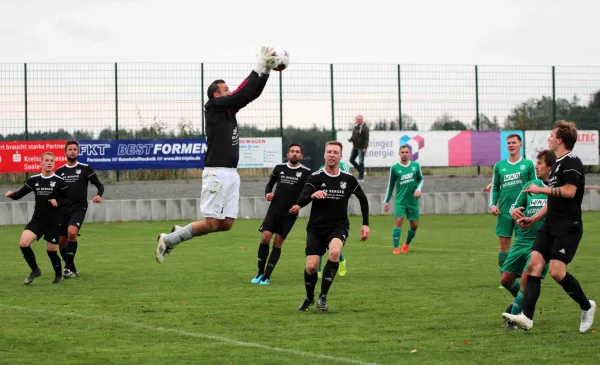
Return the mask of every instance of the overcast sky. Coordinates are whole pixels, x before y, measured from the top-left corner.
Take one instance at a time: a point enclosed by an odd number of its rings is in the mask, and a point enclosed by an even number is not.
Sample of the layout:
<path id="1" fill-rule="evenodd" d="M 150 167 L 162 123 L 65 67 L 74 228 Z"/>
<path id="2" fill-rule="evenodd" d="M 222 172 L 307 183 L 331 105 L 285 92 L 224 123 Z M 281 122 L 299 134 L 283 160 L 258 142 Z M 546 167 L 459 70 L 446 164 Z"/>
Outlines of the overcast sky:
<path id="1" fill-rule="evenodd" d="M 0 62 L 71 62 L 75 61 L 112 62 L 132 61 L 197 62 L 225 61 L 242 62 L 252 60 L 262 44 L 266 43 L 284 47 L 289 51 L 293 62 L 380 63 L 555 65 L 600 65 L 600 49 L 597 36 L 600 5 L 599 1 L 513 0 L 495 1 L 467 0 L 395 1 L 370 0 L 366 1 L 331 0 L 275 1 L 231 0 L 224 1 L 144 0 L 0 0 Z"/>

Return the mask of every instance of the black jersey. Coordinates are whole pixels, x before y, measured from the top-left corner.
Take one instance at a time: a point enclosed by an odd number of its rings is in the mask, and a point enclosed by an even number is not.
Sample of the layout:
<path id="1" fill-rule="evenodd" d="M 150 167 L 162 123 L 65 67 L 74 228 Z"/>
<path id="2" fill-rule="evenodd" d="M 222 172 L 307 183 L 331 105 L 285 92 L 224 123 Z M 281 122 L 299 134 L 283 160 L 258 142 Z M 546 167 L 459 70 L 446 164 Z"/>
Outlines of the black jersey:
<path id="1" fill-rule="evenodd" d="M 298 205 L 305 206 L 312 201 L 312 206 L 309 221 L 307 225 L 307 230 L 316 230 L 335 226 L 349 228 L 348 211 L 348 202 L 353 194 L 360 200 L 363 220 L 363 225 L 368 225 L 368 201 L 356 178 L 351 174 L 341 171 L 336 175 L 330 175 L 323 169 L 315 172 L 309 177 L 298 201 Z M 326 191 L 326 199 L 311 199 L 313 193 L 320 190 Z"/>
<path id="2" fill-rule="evenodd" d="M 272 192 L 273 186 L 277 184 L 274 195 L 268 210 L 267 214 L 274 214 L 280 216 L 290 215 L 289 210 L 297 201 L 311 172 L 309 168 L 303 165 L 291 167 L 286 163 L 284 164 L 278 164 L 273 170 L 268 183 L 265 189 L 265 195 Z"/>
<path id="3" fill-rule="evenodd" d="M 67 192 L 68 188 L 64 180 L 55 174 L 47 177 L 37 174 L 27 179 L 23 187 L 18 191 L 13 193 L 10 198 L 14 200 L 18 200 L 33 191 L 35 195 L 35 204 L 33 217 L 40 218 L 54 218 L 61 213 L 63 207 L 69 203 Z M 54 207 L 49 201 L 54 198 L 58 203 L 58 207 Z"/>
<path id="4" fill-rule="evenodd" d="M 268 75 L 262 74 L 259 76 L 254 70 L 250 74 L 242 83 L 231 95 L 214 98 L 208 101 L 205 105 L 205 114 L 207 138 L 207 150 L 204 165 L 206 167 L 221 167 L 236 168 L 239 161 L 239 144 L 238 125 L 236 117 L 237 112 L 251 102 L 260 96 L 267 82 Z"/>
<path id="5" fill-rule="evenodd" d="M 580 159 L 572 153 L 569 153 L 557 159 L 552 168 L 549 177 L 548 186 L 554 188 L 563 186 L 567 184 L 573 185 L 577 187 L 576 193 L 574 197 L 570 199 L 562 197 L 548 196 L 547 202 L 548 206 L 546 224 L 550 226 L 570 226 L 581 222 L 581 205 L 583 198 L 585 186 L 585 178 L 583 165 Z"/>
<path id="6" fill-rule="evenodd" d="M 69 188 L 68 191 L 69 200 L 74 204 L 88 205 L 88 183 L 91 182 L 98 190 L 97 195 L 102 196 L 104 189 L 102 184 L 93 170 L 89 165 L 78 162 L 76 165 L 72 166 L 64 165 L 56 170 L 55 174 L 64 179 Z"/>

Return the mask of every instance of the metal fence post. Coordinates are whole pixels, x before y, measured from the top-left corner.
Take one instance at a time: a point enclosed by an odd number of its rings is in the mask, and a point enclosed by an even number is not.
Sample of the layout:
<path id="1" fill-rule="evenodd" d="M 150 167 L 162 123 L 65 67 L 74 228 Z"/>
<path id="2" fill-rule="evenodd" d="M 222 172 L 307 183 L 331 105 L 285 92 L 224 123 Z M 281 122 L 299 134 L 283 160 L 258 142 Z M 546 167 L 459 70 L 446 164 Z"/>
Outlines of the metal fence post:
<path id="1" fill-rule="evenodd" d="M 202 132 L 202 137 L 205 137 L 205 124 L 204 103 L 204 63 L 201 63 L 201 108 L 202 106 L 201 120 L 202 126 L 201 124 Z"/>
<path id="2" fill-rule="evenodd" d="M 28 96 L 27 75 L 27 63 L 24 63 L 24 115 L 25 139 L 28 140 Z"/>
<path id="3" fill-rule="evenodd" d="M 333 68 L 333 64 L 330 64 L 330 76 L 331 98 L 331 112 L 332 134 L 332 140 L 336 140 L 335 119 L 335 111 L 334 102 L 335 104 L 334 95 L 334 81 Z"/>
<path id="4" fill-rule="evenodd" d="M 401 73 L 400 64 L 398 64 L 397 67 L 397 75 L 398 93 L 399 123 L 398 130 L 403 130 L 402 109 L 402 104 L 401 83 Z"/>
<path id="5" fill-rule="evenodd" d="M 551 125 L 553 125 L 556 120 L 556 87 L 555 70 L 555 66 L 552 66 L 552 101 L 553 99 L 552 108 L 552 117 L 553 119 Z"/>
<path id="6" fill-rule="evenodd" d="M 280 132 L 280 136 L 282 139 L 282 144 L 283 142 L 283 137 L 284 133 L 283 126 L 283 108 L 282 87 L 282 76 L 283 72 L 279 72 L 279 106 Z"/>
<path id="7" fill-rule="evenodd" d="M 480 129 L 480 122 L 479 101 L 479 92 L 478 71 L 478 67 L 479 66 L 475 65 L 475 86 L 476 100 L 475 98 L 476 106 L 476 130 L 479 131 Z M 481 168 L 478 164 L 477 168 L 477 172 L 478 176 L 481 175 Z"/>
<path id="8" fill-rule="evenodd" d="M 119 119 L 118 114 L 119 116 L 118 110 L 119 112 L 118 103 L 118 65 L 115 61 L 114 65 L 114 69 L 115 91 L 115 139 L 118 140 L 119 138 Z M 120 170 L 116 169 L 116 180 L 119 181 L 120 179 Z"/>

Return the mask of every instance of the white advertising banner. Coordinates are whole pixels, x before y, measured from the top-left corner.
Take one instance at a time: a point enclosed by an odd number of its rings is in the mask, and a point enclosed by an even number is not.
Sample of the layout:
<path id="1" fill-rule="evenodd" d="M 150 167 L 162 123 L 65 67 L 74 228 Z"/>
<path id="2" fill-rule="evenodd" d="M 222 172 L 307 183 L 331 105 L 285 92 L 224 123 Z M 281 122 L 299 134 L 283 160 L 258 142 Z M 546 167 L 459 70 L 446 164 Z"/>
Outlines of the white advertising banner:
<path id="1" fill-rule="evenodd" d="M 239 150 L 240 156 L 238 168 L 259 168 L 263 167 L 267 168 L 271 168 L 282 162 L 282 137 L 269 137 L 265 138 L 239 138 L 240 148 Z"/>
<path id="2" fill-rule="evenodd" d="M 591 130 L 578 130 L 578 139 L 572 152 L 579 157 L 584 165 L 597 165 L 600 163 L 599 152 L 599 132 Z M 526 157 L 531 160 L 535 161 L 538 150 L 542 150 L 548 148 L 548 141 L 551 131 L 547 130 L 547 131 L 525 131 L 526 153 Z"/>

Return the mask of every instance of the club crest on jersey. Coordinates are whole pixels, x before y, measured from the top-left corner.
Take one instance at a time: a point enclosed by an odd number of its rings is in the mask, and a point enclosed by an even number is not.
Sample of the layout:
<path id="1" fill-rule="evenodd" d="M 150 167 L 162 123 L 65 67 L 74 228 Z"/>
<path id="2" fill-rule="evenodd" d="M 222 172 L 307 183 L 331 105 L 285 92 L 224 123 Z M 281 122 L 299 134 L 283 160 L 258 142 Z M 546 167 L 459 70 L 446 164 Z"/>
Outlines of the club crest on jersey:
<path id="1" fill-rule="evenodd" d="M 51 181 L 49 185 L 51 186 L 49 187 L 53 187 L 57 184 L 56 183 L 55 181 Z"/>
<path id="2" fill-rule="evenodd" d="M 527 169 L 526 168 L 526 166 L 524 165 L 520 165 L 520 169 L 523 170 Z"/>
<path id="3" fill-rule="evenodd" d="M 347 185 L 348 184 L 344 181 L 343 180 L 340 184 L 340 188 L 343 189 L 345 189 Z"/>
<path id="4" fill-rule="evenodd" d="M 300 178 L 302 176 L 302 172 L 296 172 L 296 177 Z"/>
<path id="5" fill-rule="evenodd" d="M 413 167 L 411 167 L 411 169 L 413 172 L 417 170 L 416 169 L 413 165 Z"/>
<path id="6" fill-rule="evenodd" d="M 76 171 L 75 169 L 76 174 L 79 174 L 77 175 L 81 174 L 81 169 L 77 169 Z"/>

